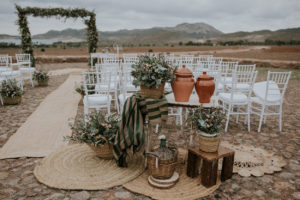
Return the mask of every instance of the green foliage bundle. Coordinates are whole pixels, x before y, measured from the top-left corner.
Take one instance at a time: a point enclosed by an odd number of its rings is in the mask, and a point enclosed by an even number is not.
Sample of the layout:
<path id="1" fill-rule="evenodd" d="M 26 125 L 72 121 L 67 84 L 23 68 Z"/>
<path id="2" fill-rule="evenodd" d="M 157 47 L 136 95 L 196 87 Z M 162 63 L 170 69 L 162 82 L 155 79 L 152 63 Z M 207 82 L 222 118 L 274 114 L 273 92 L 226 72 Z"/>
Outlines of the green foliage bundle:
<path id="1" fill-rule="evenodd" d="M 70 125 L 72 130 L 74 131 L 74 135 L 65 137 L 66 140 L 70 141 L 74 141 L 82 143 L 86 143 L 91 144 L 95 146 L 102 145 L 103 145 L 107 142 L 101 137 L 105 137 L 107 141 L 111 144 L 115 143 L 114 142 L 115 135 L 116 135 L 119 129 L 120 125 L 120 118 L 118 114 L 114 113 L 105 116 L 100 113 L 99 111 L 94 111 L 90 117 L 89 121 L 86 123 L 84 122 L 84 118 L 82 115 L 79 119 L 74 125 Z"/>
<path id="2" fill-rule="evenodd" d="M 22 8 L 16 4 L 16 7 L 18 18 L 17 24 L 19 25 L 19 31 L 21 35 L 21 45 L 23 52 L 31 55 L 31 63 L 34 68 L 35 64 L 35 58 L 34 58 L 32 42 L 31 38 L 31 34 L 28 26 L 27 15 L 31 15 L 34 17 L 48 17 L 55 16 L 58 18 L 73 18 L 77 19 L 79 17 L 83 18 L 84 22 L 87 26 L 87 38 L 89 45 L 89 53 L 93 53 L 96 52 L 98 39 L 98 34 L 96 24 L 96 16 L 94 12 L 88 11 L 84 9 L 75 9 L 53 8 L 46 8 L 30 7 Z"/>
<path id="3" fill-rule="evenodd" d="M 194 112 L 190 112 L 188 120 L 192 123 L 194 127 L 197 127 L 197 129 L 204 132 L 208 134 L 215 134 L 219 135 L 222 129 L 222 121 L 224 118 L 224 114 L 221 108 L 197 108 Z"/>
<path id="4" fill-rule="evenodd" d="M 10 80 L 5 80 L 1 83 L 0 88 L 0 93 L 2 97 L 8 97 L 12 98 L 22 96 L 23 92 L 21 87 L 18 84 L 16 80 L 17 79 L 8 79 Z"/>
<path id="5" fill-rule="evenodd" d="M 156 56 L 141 56 L 139 57 L 139 61 L 131 66 L 134 69 L 131 73 L 134 78 L 133 83 L 133 85 L 138 86 L 143 85 L 149 87 L 154 87 L 154 85 L 157 89 L 161 83 L 169 82 L 173 81 L 175 77 L 174 72 L 176 68 L 168 64 L 165 60 L 164 56 L 163 55 L 160 55 Z"/>
<path id="6" fill-rule="evenodd" d="M 38 71 L 34 71 L 33 76 L 33 80 L 39 81 L 41 82 L 45 82 L 49 80 L 49 77 L 48 72 L 40 70 Z"/>

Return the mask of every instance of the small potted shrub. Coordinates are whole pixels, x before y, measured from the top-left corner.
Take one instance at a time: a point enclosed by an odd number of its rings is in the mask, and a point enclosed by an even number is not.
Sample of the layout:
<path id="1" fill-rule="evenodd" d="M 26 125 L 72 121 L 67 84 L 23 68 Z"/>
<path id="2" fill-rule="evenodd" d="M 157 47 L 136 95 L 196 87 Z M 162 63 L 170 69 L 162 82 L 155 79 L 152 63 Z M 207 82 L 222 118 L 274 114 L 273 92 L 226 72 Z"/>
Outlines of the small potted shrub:
<path id="1" fill-rule="evenodd" d="M 33 80 L 36 80 L 37 81 L 39 86 L 48 86 L 49 77 L 48 72 L 40 70 L 39 71 L 35 71 L 33 74 Z"/>
<path id="2" fill-rule="evenodd" d="M 134 78 L 133 85 L 140 86 L 140 93 L 143 98 L 149 98 L 158 99 L 162 97 L 164 89 L 165 82 L 172 82 L 175 77 L 174 72 L 175 68 L 167 63 L 163 55 L 156 56 L 140 56 L 138 62 L 132 65 L 133 70 L 131 73 Z"/>
<path id="3" fill-rule="evenodd" d="M 5 80 L 1 83 L 0 88 L 0 92 L 1 96 L 3 99 L 3 103 L 7 105 L 13 105 L 20 104 L 22 99 L 22 95 L 23 93 L 22 89 L 18 84 L 16 79 L 8 79 L 10 80 Z"/>
<path id="4" fill-rule="evenodd" d="M 217 151 L 219 146 L 222 128 L 222 121 L 224 118 L 224 114 L 221 108 L 197 108 L 194 113 L 190 113 L 189 118 L 193 125 L 193 127 L 196 127 L 198 131 L 199 141 L 199 146 L 200 150 L 207 152 L 215 152 Z"/>
<path id="5" fill-rule="evenodd" d="M 84 117 L 82 116 L 70 127 L 73 131 L 73 135 L 64 138 L 69 141 L 74 141 L 82 143 L 86 143 L 97 155 L 98 157 L 106 159 L 113 159 L 113 148 L 112 146 L 114 142 L 115 136 L 119 130 L 120 122 L 120 116 L 115 113 L 108 115 L 104 116 L 98 111 L 96 111 L 91 114 L 89 121 L 86 124 L 84 121 Z"/>

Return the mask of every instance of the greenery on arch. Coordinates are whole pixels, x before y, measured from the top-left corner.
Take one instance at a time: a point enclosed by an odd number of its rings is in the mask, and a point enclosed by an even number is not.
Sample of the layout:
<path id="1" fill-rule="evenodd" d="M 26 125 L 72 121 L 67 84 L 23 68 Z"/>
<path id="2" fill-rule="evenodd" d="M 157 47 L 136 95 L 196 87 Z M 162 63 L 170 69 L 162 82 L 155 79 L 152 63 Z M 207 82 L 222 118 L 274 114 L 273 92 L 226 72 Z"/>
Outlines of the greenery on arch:
<path id="1" fill-rule="evenodd" d="M 60 19 L 61 18 L 82 18 L 87 26 L 87 36 L 89 51 L 90 54 L 96 52 L 98 39 L 97 27 L 96 26 L 96 13 L 92 12 L 85 9 L 75 9 L 53 8 L 48 8 L 28 7 L 22 8 L 16 4 L 17 15 L 18 13 L 18 19 L 17 24 L 19 25 L 19 29 L 21 36 L 21 45 L 23 52 L 31 55 L 31 61 L 33 68 L 35 65 L 35 61 L 32 44 L 31 34 L 28 26 L 27 15 L 31 15 L 34 17 L 48 17 L 55 16 Z"/>

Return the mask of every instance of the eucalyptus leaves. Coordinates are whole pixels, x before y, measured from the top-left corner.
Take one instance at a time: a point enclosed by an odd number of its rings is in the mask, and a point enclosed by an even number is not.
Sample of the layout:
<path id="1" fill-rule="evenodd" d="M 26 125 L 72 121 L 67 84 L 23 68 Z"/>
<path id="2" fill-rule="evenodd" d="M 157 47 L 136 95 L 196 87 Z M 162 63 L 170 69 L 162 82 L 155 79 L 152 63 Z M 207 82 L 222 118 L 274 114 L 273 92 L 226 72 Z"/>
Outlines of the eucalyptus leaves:
<path id="1" fill-rule="evenodd" d="M 224 115 L 223 111 L 219 108 L 197 108 L 195 111 L 190 113 L 189 116 L 189 121 L 191 121 L 193 125 L 193 126 L 197 127 L 197 129 L 206 133 L 212 135 L 214 134 L 219 135 L 222 129 L 222 125 L 221 123 L 224 118 Z"/>
<path id="2" fill-rule="evenodd" d="M 71 129 L 75 132 L 72 136 L 68 136 L 64 138 L 67 140 L 74 141 L 82 143 L 86 143 L 91 144 L 95 146 L 103 145 L 107 142 L 103 139 L 104 136 L 109 143 L 109 144 L 113 144 L 115 136 L 119 129 L 120 123 L 120 116 L 115 113 L 109 115 L 103 116 L 100 112 L 96 111 L 90 116 L 90 120 L 86 123 L 85 124 L 83 116 L 73 125 L 71 125 Z"/>
<path id="3" fill-rule="evenodd" d="M 22 96 L 23 92 L 21 87 L 20 87 L 15 79 L 8 79 L 3 81 L 0 86 L 0 94 L 3 98 L 7 97 L 9 98 L 13 98 L 17 97 Z"/>
<path id="4" fill-rule="evenodd" d="M 133 83 L 133 85 L 138 86 L 143 85 L 149 87 L 149 88 L 154 87 L 158 88 L 161 83 L 170 82 L 172 82 L 175 77 L 174 73 L 175 69 L 176 68 L 168 64 L 165 60 L 163 55 L 159 55 L 157 56 L 140 56 L 138 62 L 132 65 L 133 70 L 131 73 L 134 78 Z"/>
<path id="5" fill-rule="evenodd" d="M 19 29 L 21 36 L 21 41 L 22 41 L 21 45 L 23 52 L 31 55 L 31 63 L 34 68 L 35 64 L 35 59 L 33 53 L 33 49 L 32 45 L 31 34 L 28 26 L 27 15 L 31 15 L 34 17 L 46 17 L 55 16 L 58 18 L 69 18 L 71 17 L 76 19 L 79 17 L 83 18 L 85 23 L 87 26 L 87 38 L 89 45 L 89 53 L 93 53 L 96 52 L 98 39 L 98 35 L 96 25 L 96 13 L 88 11 L 84 9 L 75 9 L 53 8 L 44 8 L 30 7 L 22 8 L 16 4 L 17 15 L 18 13 L 18 19 L 17 24 L 19 25 Z"/>
<path id="6" fill-rule="evenodd" d="M 45 82 L 49 80 L 49 77 L 48 72 L 40 70 L 41 71 L 34 71 L 33 76 L 33 80 L 39 81 L 41 82 Z"/>

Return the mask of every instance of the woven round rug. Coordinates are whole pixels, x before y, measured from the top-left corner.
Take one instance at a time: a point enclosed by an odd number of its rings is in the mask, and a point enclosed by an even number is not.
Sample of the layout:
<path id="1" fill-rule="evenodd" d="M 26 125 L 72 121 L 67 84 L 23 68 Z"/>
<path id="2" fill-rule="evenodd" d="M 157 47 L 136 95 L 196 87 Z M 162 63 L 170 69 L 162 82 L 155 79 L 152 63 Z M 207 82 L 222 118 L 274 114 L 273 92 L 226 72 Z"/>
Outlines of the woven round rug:
<path id="1" fill-rule="evenodd" d="M 148 180 L 149 175 L 148 170 L 144 172 L 141 176 L 123 185 L 127 189 L 133 192 L 145 195 L 150 197 L 154 199 L 169 200 L 189 200 L 201 198 L 206 196 L 210 194 L 216 190 L 220 186 L 221 182 L 218 174 L 217 184 L 209 188 L 204 187 L 201 183 L 200 176 L 193 178 L 186 176 L 186 169 L 181 169 L 179 180 L 172 188 L 166 189 L 160 189 L 153 187 L 149 185 Z M 174 171 L 178 171 L 178 169 Z"/>
<path id="2" fill-rule="evenodd" d="M 272 174 L 275 172 L 281 171 L 286 164 L 286 163 L 282 157 L 274 154 L 276 153 L 259 148 L 249 145 L 237 145 L 231 144 L 226 141 L 222 141 L 222 145 L 235 151 L 234 163 L 233 170 L 234 173 L 238 173 L 240 176 L 247 177 L 252 176 L 250 175 L 257 176 L 262 176 L 265 174 Z"/>
<path id="3" fill-rule="evenodd" d="M 62 189 L 75 190 L 101 190 L 124 184 L 134 179 L 144 172 L 144 160 L 142 156 L 137 154 L 130 159 L 129 159 L 127 168 L 121 168 L 117 166 L 114 160 L 106 160 L 98 158 L 92 150 L 85 144 L 75 144 L 61 147 L 42 160 L 34 169 L 34 174 L 38 181 L 50 187 Z"/>

